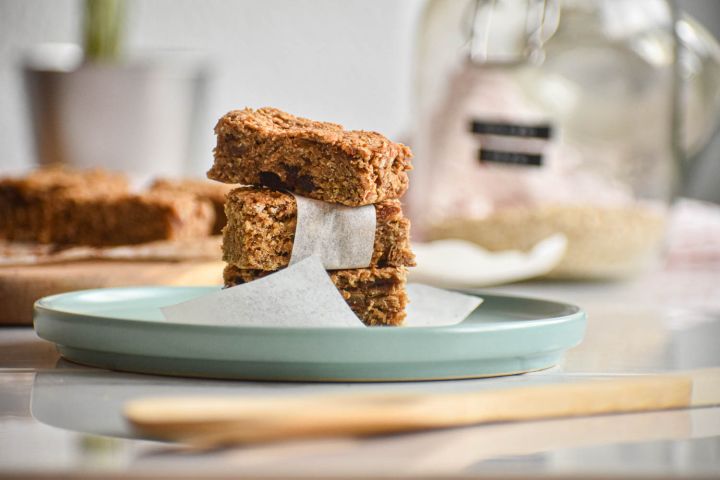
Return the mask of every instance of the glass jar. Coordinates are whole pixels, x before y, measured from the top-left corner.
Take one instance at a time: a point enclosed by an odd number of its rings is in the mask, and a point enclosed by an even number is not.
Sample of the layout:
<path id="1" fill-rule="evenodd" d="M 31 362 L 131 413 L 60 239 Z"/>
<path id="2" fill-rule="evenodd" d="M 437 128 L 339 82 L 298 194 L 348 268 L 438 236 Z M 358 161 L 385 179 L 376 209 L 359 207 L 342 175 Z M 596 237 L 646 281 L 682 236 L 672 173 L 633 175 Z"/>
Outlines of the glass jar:
<path id="1" fill-rule="evenodd" d="M 672 3 L 659 0 L 564 0 L 433 0 L 428 4 L 421 24 L 417 70 L 415 155 L 408 209 L 418 239 L 425 240 L 456 238 L 472 241 L 490 250 L 528 249 L 548 236 L 562 232 L 569 242 L 564 258 L 550 275 L 567 278 L 618 278 L 642 271 L 656 260 L 661 249 L 667 211 L 684 178 L 686 159 L 706 141 L 715 126 L 720 107 L 718 45 L 696 22 L 680 16 Z"/>

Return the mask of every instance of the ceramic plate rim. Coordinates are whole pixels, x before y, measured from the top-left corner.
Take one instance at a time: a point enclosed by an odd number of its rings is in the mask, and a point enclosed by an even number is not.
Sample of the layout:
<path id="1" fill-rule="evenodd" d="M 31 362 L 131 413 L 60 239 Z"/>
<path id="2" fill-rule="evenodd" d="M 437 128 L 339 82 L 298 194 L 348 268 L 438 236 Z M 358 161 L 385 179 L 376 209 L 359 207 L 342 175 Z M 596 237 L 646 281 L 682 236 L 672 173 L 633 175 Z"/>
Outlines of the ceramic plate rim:
<path id="1" fill-rule="evenodd" d="M 33 306 L 34 318 L 39 312 L 54 315 L 58 315 L 70 320 L 78 320 L 119 324 L 141 325 L 150 328 L 157 328 L 170 326 L 174 328 L 192 330 L 212 328 L 213 329 L 235 331 L 246 329 L 259 333 L 270 332 L 281 332 L 285 333 L 296 332 L 351 332 L 366 335 L 378 334 L 391 335 L 395 332 L 421 331 L 426 332 L 447 332 L 460 333 L 465 330 L 477 333 L 484 325 L 463 322 L 453 325 L 426 327 L 362 327 L 358 328 L 338 327 L 317 327 L 295 326 L 274 327 L 262 326 L 197 324 L 115 317 L 98 314 L 82 313 L 46 305 L 50 302 L 98 292 L 143 290 L 147 289 L 165 291 L 178 290 L 221 289 L 218 285 L 195 286 L 168 286 L 144 285 L 136 286 L 84 289 L 50 295 L 38 299 Z M 539 298 L 463 290 L 455 290 L 484 298 L 488 297 L 513 300 L 535 302 L 556 307 L 565 314 L 534 319 L 513 321 L 505 325 L 494 324 L 485 328 L 494 331 L 500 330 L 527 329 L 572 321 L 577 317 L 583 319 L 587 316 L 580 307 L 567 303 Z M 383 332 L 381 333 L 358 333 L 360 332 Z M 477 308 L 483 308 L 482 304 Z"/>

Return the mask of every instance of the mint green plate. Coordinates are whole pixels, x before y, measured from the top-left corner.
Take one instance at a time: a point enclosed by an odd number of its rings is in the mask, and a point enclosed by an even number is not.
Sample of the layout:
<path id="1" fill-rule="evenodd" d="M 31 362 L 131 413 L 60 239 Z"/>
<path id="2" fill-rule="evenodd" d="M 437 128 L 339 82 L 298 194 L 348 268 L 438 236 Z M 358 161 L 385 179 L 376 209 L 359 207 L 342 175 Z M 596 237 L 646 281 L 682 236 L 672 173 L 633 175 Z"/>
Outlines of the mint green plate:
<path id="1" fill-rule="evenodd" d="M 70 361 L 113 370 L 184 376 L 264 380 L 319 381 L 399 381 L 467 378 L 513 374 L 548 368 L 560 362 L 565 350 L 578 344 L 584 335 L 585 314 L 576 306 L 535 299 L 482 294 L 484 302 L 469 318 L 457 325 L 440 327 L 304 328 L 244 327 L 177 324 L 166 322 L 158 308 L 191 299 L 215 291 L 219 287 L 130 287 L 78 291 L 46 297 L 35 302 L 34 327 L 37 335 L 56 344 L 61 355 Z"/>

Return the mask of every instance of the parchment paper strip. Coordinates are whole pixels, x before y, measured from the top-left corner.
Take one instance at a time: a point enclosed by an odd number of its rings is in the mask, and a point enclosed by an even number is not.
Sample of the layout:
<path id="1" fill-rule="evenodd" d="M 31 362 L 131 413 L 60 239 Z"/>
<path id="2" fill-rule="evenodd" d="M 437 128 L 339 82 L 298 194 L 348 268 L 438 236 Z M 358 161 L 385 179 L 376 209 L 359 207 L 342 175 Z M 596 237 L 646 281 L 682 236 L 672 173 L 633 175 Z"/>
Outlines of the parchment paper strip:
<path id="1" fill-rule="evenodd" d="M 45 264 L 83 260 L 116 260 L 147 261 L 160 260 L 165 261 L 200 260 L 217 260 L 221 242 L 221 236 L 208 237 L 178 240 L 159 241 L 136 245 L 127 245 L 112 247 L 66 246 L 51 244 L 42 244 L 0 241 L 0 267 L 9 266 Z"/>
<path id="2" fill-rule="evenodd" d="M 178 304 L 161 308 L 165 319 L 175 323 L 272 327 L 364 327 L 363 323 L 354 314 L 331 281 L 317 256 L 312 256 L 294 265 L 263 278 Z M 410 301 L 406 323 L 407 327 L 432 327 L 452 325 L 463 321 L 483 301 L 479 297 L 452 292 L 424 285 L 410 284 L 407 289 Z"/>
<path id="3" fill-rule="evenodd" d="M 274 327 L 363 327 L 364 325 L 351 310 L 331 281 L 319 259 L 313 256 L 275 273 L 254 281 L 161 309 L 166 320 L 178 323 Z"/>
<path id="4" fill-rule="evenodd" d="M 407 316 L 404 326 L 411 327 L 433 327 L 453 325 L 459 323 L 469 316 L 483 301 L 480 297 L 458 293 L 421 284 L 412 283 L 407 285 L 407 292 L 409 299 L 409 304 L 406 310 Z"/>
<path id="5" fill-rule="evenodd" d="M 290 266 L 312 255 L 318 255 L 325 269 L 365 268 L 370 266 L 374 244 L 376 225 L 376 211 L 374 206 L 352 207 L 328 203 L 299 196 L 293 194 L 297 203 L 297 224 L 290 261 Z"/>

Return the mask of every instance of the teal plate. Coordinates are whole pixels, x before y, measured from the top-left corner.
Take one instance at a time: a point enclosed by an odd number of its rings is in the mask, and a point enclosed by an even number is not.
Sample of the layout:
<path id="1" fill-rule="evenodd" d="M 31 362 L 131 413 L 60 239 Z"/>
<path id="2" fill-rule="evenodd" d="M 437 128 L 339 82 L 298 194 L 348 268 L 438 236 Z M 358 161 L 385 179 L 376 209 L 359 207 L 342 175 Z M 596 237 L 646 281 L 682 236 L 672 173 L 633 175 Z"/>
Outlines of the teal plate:
<path id="1" fill-rule="evenodd" d="M 560 361 L 565 351 L 581 342 L 585 328 L 585 314 L 576 306 L 536 299 L 482 294 L 484 303 L 462 323 L 444 327 L 302 328 L 252 327 L 176 324 L 165 321 L 159 308 L 216 291 L 219 287 L 130 287 L 78 291 L 46 297 L 35 302 L 34 327 L 37 335 L 56 344 L 61 355 L 69 361 L 113 370 L 181 376 L 263 380 L 306 381 L 401 381 L 470 378 L 513 374 L 549 368 Z"/>

